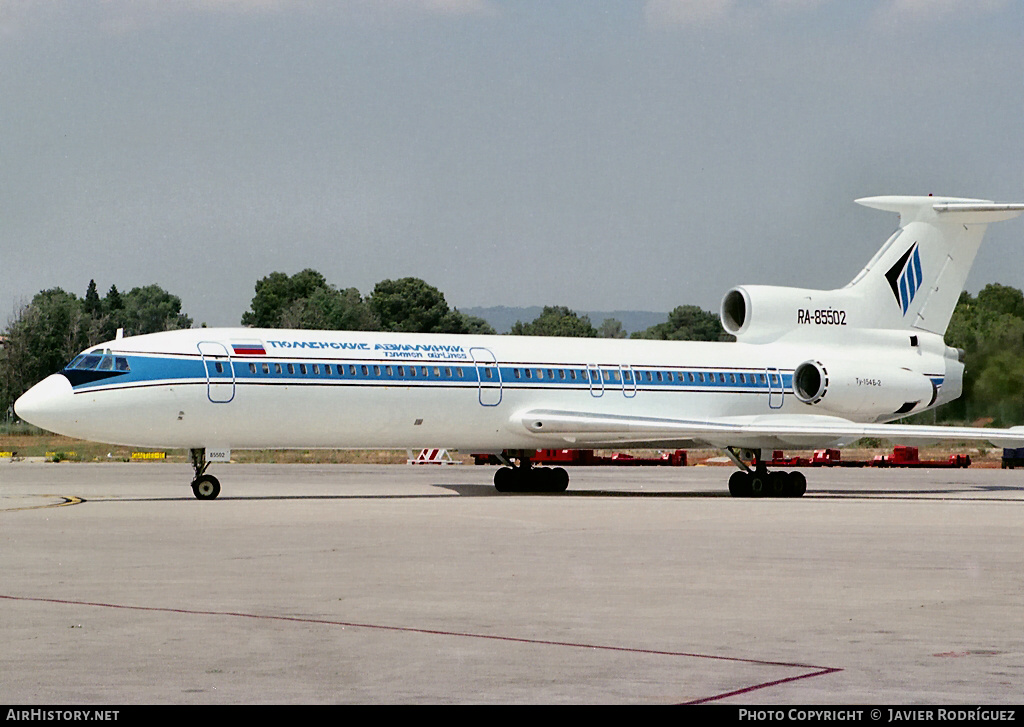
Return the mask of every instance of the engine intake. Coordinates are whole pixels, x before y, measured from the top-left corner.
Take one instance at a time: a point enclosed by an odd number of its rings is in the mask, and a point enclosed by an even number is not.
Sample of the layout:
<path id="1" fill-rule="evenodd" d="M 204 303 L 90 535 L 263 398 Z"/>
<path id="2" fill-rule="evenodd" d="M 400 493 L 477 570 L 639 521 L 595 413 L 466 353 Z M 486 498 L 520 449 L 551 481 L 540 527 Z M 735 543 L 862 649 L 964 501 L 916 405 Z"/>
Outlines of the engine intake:
<path id="1" fill-rule="evenodd" d="M 724 295 L 720 309 L 720 319 L 725 330 L 743 342 L 759 343 L 775 340 L 784 335 L 798 331 L 811 332 L 818 338 L 825 334 L 843 332 L 856 325 L 860 305 L 847 289 L 827 291 L 770 286 L 736 286 Z"/>
<path id="2" fill-rule="evenodd" d="M 905 368 L 895 367 L 883 367 L 871 362 L 843 361 L 826 366 L 818 360 L 808 360 L 798 365 L 793 372 L 793 393 L 799 401 L 842 416 L 883 420 L 921 410 L 930 406 L 936 401 L 938 390 L 936 385 L 930 378 Z"/>
<path id="3" fill-rule="evenodd" d="M 823 364 L 817 361 L 806 361 L 798 366 L 794 371 L 793 380 L 794 393 L 799 400 L 808 404 L 816 404 L 824 398 L 827 392 L 829 382 L 828 373 Z"/>

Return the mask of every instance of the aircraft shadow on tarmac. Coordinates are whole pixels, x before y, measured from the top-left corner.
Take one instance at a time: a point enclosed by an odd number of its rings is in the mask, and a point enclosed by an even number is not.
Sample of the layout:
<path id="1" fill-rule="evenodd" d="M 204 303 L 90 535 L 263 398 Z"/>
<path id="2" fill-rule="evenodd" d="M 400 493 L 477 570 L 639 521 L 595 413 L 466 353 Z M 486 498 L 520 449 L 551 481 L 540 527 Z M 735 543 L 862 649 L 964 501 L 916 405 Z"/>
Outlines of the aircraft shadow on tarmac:
<path id="1" fill-rule="evenodd" d="M 561 497 L 644 498 L 730 498 L 728 491 L 692 491 L 662 490 L 642 491 L 595 489 L 580 489 L 554 493 L 500 493 L 491 484 L 433 483 L 431 487 L 442 490 L 436 493 L 328 494 L 305 495 L 301 494 L 223 495 L 218 501 L 258 501 L 401 500 L 432 499 L 447 497 Z M 895 488 L 853 489 L 814 489 L 800 499 L 878 499 L 967 501 L 980 502 L 1002 502 L 1024 504 L 1024 486 L 987 485 L 976 484 L 912 489 Z M 81 502 L 117 502 L 196 501 L 194 497 L 183 495 L 171 497 L 145 497 L 81 498 Z M 1006 497 L 982 496 L 987 493 L 1006 493 Z M 780 498 L 742 498 L 775 501 Z"/>

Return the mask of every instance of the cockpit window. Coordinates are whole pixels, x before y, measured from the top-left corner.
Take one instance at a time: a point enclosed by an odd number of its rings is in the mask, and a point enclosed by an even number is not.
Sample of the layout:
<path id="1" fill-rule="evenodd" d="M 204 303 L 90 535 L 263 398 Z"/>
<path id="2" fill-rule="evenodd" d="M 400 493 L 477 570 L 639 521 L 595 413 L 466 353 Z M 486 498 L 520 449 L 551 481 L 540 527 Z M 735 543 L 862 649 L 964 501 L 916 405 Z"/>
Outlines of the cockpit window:
<path id="1" fill-rule="evenodd" d="M 79 355 L 67 365 L 66 370 L 89 371 L 115 371 L 123 373 L 130 372 L 130 367 L 126 357 L 112 355 L 109 350 L 105 351 L 96 349 L 88 353 Z"/>

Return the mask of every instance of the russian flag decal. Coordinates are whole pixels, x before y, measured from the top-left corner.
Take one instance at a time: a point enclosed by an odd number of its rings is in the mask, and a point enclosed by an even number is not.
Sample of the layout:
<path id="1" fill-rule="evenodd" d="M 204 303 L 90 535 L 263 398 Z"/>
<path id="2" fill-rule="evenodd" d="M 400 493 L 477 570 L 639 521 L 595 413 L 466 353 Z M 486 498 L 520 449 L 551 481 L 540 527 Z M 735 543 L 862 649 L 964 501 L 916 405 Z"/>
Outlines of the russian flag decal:
<path id="1" fill-rule="evenodd" d="M 266 355 L 266 350 L 262 343 L 258 341 L 248 342 L 232 343 L 232 348 L 235 355 Z"/>

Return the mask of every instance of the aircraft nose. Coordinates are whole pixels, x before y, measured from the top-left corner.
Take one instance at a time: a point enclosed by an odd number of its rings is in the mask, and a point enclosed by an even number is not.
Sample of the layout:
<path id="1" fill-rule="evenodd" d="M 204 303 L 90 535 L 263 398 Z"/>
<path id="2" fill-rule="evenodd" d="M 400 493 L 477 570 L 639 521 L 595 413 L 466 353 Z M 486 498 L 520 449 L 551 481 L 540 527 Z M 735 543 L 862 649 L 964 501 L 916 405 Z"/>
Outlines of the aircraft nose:
<path id="1" fill-rule="evenodd" d="M 63 374 L 53 374 L 35 385 L 15 401 L 15 411 L 18 417 L 38 427 L 52 431 L 60 431 L 67 422 L 69 406 L 73 391 L 70 381 Z"/>

